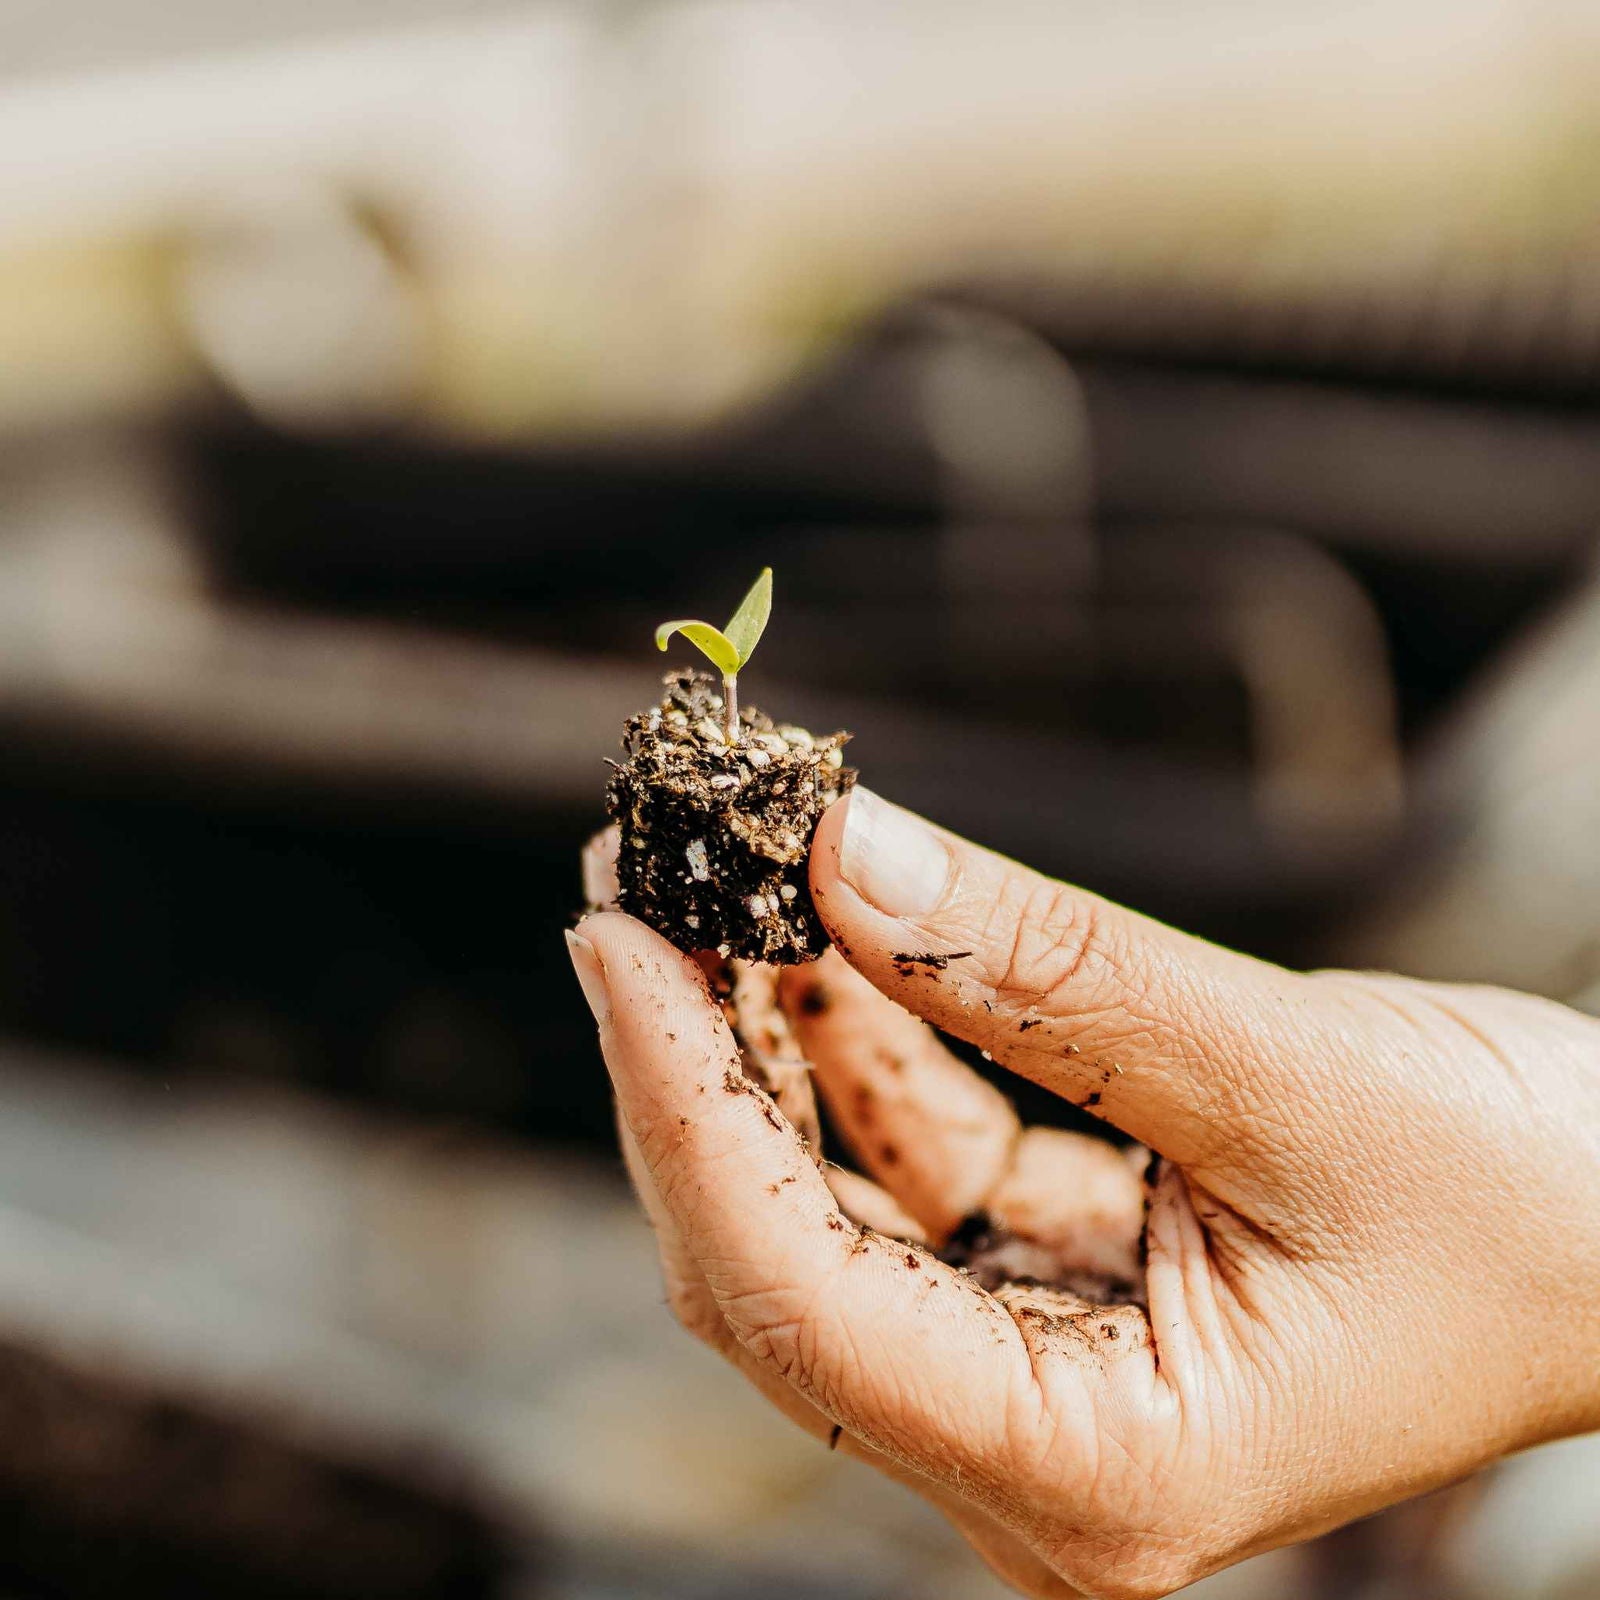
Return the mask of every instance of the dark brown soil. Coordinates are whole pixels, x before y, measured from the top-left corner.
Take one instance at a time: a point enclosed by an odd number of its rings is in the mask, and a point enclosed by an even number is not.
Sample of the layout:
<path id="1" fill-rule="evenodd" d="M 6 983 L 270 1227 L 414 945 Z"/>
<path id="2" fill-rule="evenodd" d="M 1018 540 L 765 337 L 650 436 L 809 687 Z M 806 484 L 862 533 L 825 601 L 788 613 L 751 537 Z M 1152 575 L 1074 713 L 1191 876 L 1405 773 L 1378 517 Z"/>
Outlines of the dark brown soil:
<path id="1" fill-rule="evenodd" d="M 626 760 L 615 765 L 607 792 L 607 811 L 619 823 L 618 904 L 683 949 L 782 965 L 814 960 L 828 943 L 809 894 L 806 857 L 822 812 L 853 785 L 856 773 L 842 763 L 845 733 L 816 737 L 803 729 L 774 723 L 754 707 L 742 710 L 739 744 L 730 748 L 723 736 L 723 704 L 717 680 L 708 674 L 679 671 L 668 675 L 662 703 L 627 721 L 623 744 Z"/>

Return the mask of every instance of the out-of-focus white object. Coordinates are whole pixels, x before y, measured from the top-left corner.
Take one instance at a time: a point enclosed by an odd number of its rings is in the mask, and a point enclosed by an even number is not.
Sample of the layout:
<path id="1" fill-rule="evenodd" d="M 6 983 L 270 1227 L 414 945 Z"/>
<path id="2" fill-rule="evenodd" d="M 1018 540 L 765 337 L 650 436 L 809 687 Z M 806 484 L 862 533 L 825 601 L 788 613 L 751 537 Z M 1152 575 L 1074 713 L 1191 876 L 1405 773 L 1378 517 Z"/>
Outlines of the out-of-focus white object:
<path id="1" fill-rule="evenodd" d="M 115 229 L 148 227 L 229 189 L 310 171 L 387 200 L 421 228 L 546 235 L 586 209 L 576 125 L 592 86 L 586 68 L 597 33 L 584 7 L 561 3 L 486 8 L 456 0 L 423 6 L 355 4 L 319 8 L 286 27 L 279 7 L 212 6 L 235 16 L 234 29 L 198 29 L 162 50 L 137 39 L 79 62 L 71 50 L 38 48 L 33 59 L 0 52 L 0 144 L 29 156 L 0 166 L 0 251 L 33 238 L 103 235 Z M 97 31 L 81 9 L 58 13 L 63 28 L 88 38 Z"/>
<path id="2" fill-rule="evenodd" d="M 1591 1600 L 1600 1593 L 1600 1526 L 1597 1522 L 1597 1490 L 1600 1486 L 1600 1434 L 1549 1445 L 1512 1461 L 1494 1476 L 1485 1497 L 1451 1548 L 1450 1564 L 1461 1594 L 1474 1600 Z"/>
<path id="3" fill-rule="evenodd" d="M 1566 0 L 1198 0 L 1149 14 L 1114 0 L 899 6 L 865 0 L 705 0 L 619 5 L 340 0 L 250 7 L 197 0 L 100 0 L 0 19 L 0 148 L 27 155 L 0 165 L 0 290 L 11 252 L 160 235 L 207 195 L 305 172 L 376 202 L 411 239 L 437 345 L 429 398 L 435 419 L 477 431 L 699 421 L 777 383 L 844 325 L 921 284 L 1021 262 L 1069 272 L 1081 252 L 1121 269 L 1175 258 L 1200 271 L 1267 259 L 1264 304 L 1308 281 L 1359 297 L 1419 260 L 1541 259 L 1572 239 L 1568 193 L 1581 205 L 1597 43 L 1594 9 Z M 157 299 L 108 271 L 111 334 L 66 304 L 52 329 L 0 313 L 0 427 L 6 422 L 7 361 L 45 341 L 27 381 L 62 389 L 60 351 L 120 350 L 129 392 L 176 382 L 138 338 L 162 327 Z M 88 355 L 57 409 L 103 403 L 104 380 Z M 49 292 L 49 271 L 24 276 L 27 293 Z"/>
<path id="4" fill-rule="evenodd" d="M 1600 581 L 1595 582 L 1515 649 L 1445 738 L 1423 784 L 1446 842 L 1434 867 L 1406 888 L 1340 958 L 1445 980 L 1499 983 L 1600 1009 L 1600 720 Z"/>
<path id="5" fill-rule="evenodd" d="M 395 260 L 351 207 L 317 185 L 285 182 L 233 191 L 204 208 L 203 220 L 187 240 L 177 274 L 177 307 L 206 364 L 245 403 L 269 421 L 291 426 L 346 425 L 392 417 L 405 411 L 416 396 L 424 366 L 424 332 L 420 310 Z"/>

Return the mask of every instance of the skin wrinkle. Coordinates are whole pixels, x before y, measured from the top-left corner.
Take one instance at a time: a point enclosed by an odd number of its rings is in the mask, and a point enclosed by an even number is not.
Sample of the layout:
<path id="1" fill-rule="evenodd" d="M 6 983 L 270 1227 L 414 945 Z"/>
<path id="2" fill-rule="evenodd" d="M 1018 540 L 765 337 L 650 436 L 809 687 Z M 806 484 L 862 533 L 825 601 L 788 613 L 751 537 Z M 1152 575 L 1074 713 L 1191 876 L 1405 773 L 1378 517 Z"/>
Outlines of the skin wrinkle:
<path id="1" fill-rule="evenodd" d="M 1109 1487 L 1103 1462 L 1098 1464 L 1089 1492 L 1090 1503 L 1115 1505 L 1117 1511 L 1091 1527 L 1078 1526 L 1055 1539 L 1055 1562 L 1065 1573 L 1087 1569 L 1094 1573 L 1093 1595 L 1111 1600 L 1138 1600 L 1166 1594 L 1199 1576 L 1186 1561 L 1180 1570 L 1169 1551 L 1170 1541 L 1155 1525 L 1154 1519 L 1135 1520 L 1129 1513 L 1128 1498 L 1115 1483 Z"/>
<path id="2" fill-rule="evenodd" d="M 867 1234 L 860 1242 L 865 1244 L 868 1250 L 873 1250 L 878 1248 L 886 1242 L 876 1240 Z M 849 1422 L 850 1418 L 845 1408 L 837 1404 L 832 1404 L 827 1408 L 845 1420 Z M 847 1323 L 838 1325 L 842 1334 L 853 1341 L 853 1335 Z M 898 1452 L 900 1448 L 895 1440 L 895 1434 L 892 1430 L 889 1436 L 890 1443 Z M 861 1370 L 864 1372 L 871 1369 L 864 1364 Z M 858 1253 L 853 1250 L 850 1259 L 854 1259 Z M 896 1371 L 892 1367 L 890 1371 Z M 859 1350 L 857 1354 L 859 1360 Z"/>
<path id="3" fill-rule="evenodd" d="M 1036 1420 L 1035 1427 L 1041 1422 L 1047 1424 L 1053 1431 L 1054 1423 L 1051 1417 L 1043 1375 L 1039 1369 L 1040 1353 L 1028 1336 L 1015 1307 L 1002 1297 L 996 1301 L 1006 1313 L 1016 1331 L 1026 1356 L 1027 1366 L 1031 1381 L 1032 1414 Z"/>
<path id="4" fill-rule="evenodd" d="M 1265 1319 L 1238 1291 L 1237 1281 L 1215 1284 L 1204 1269 L 1211 1260 L 1215 1236 L 1198 1213 L 1192 1183 L 1178 1169 L 1167 1167 L 1154 1203 L 1161 1207 L 1153 1253 L 1160 1259 L 1172 1258 L 1184 1337 L 1169 1340 L 1162 1371 L 1178 1407 L 1184 1430 L 1191 1432 L 1204 1423 L 1206 1412 L 1199 1402 L 1209 1385 L 1206 1377 L 1230 1358 L 1230 1352 L 1254 1353 Z M 1213 1295 L 1213 1287 L 1223 1287 L 1225 1294 Z M 1195 1352 L 1204 1352 L 1205 1360 L 1195 1360 Z"/>
<path id="5" fill-rule="evenodd" d="M 1148 1260 L 1146 1270 L 1146 1288 L 1151 1340 L 1158 1382 L 1176 1405 L 1182 1420 L 1191 1368 L 1191 1347 L 1187 1337 L 1194 1323 L 1190 1312 L 1190 1287 L 1181 1237 L 1170 1208 L 1170 1197 L 1159 1184 L 1152 1188 L 1147 1217 Z"/>
<path id="6" fill-rule="evenodd" d="M 981 929 L 980 950 L 1004 950 L 1003 959 L 985 958 L 982 969 L 995 974 L 989 986 L 1002 1006 L 1041 1013 L 1058 1024 L 1076 1024 L 1085 1032 L 1104 1026 L 1108 1018 L 1129 1016 L 1131 996 L 1139 991 L 1138 972 L 1115 950 L 1103 948 L 1108 935 L 1094 899 L 1045 880 L 1025 886 L 1020 906 L 1011 894 L 991 903 Z M 1131 1035 L 1113 1032 L 1109 1042 L 1113 1049 L 1120 1038 L 1132 1043 Z"/>
<path id="7" fill-rule="evenodd" d="M 742 1329 L 735 1318 L 731 1307 L 724 1300 L 723 1309 L 735 1334 L 759 1361 L 787 1383 L 829 1412 L 839 1410 L 835 1398 L 829 1394 L 827 1386 L 819 1382 L 814 1364 L 807 1360 L 801 1348 L 807 1326 L 804 1321 L 763 1322 L 752 1328 Z"/>
<path id="8" fill-rule="evenodd" d="M 1193 1136 L 1201 1152 L 1198 1165 L 1215 1174 L 1227 1173 L 1237 1183 L 1249 1188 L 1264 1155 L 1271 1157 L 1293 1150 L 1298 1142 L 1290 1133 L 1282 1113 L 1272 1110 L 1293 1100 L 1293 1084 L 1280 1081 L 1284 1068 L 1276 1062 L 1270 1074 L 1242 1070 L 1235 1056 L 1199 1051 L 1193 1038 L 1175 1034 L 1153 1019 L 1148 1026 L 1162 1056 L 1171 1056 L 1182 1068 L 1174 1074 L 1194 1091 L 1190 1111 L 1198 1130 Z M 1219 1013 L 1219 1022 L 1207 1035 L 1251 1039 L 1252 1028 L 1227 1021 L 1228 1006 L 1208 1004 L 1203 1009 Z M 1251 1212 L 1241 1192 L 1231 1202 L 1244 1216 Z M 1262 1218 L 1252 1215 L 1249 1219 L 1270 1232 Z M 1283 1130 L 1279 1134 L 1268 1133 L 1274 1126 Z"/>
<path id="9" fill-rule="evenodd" d="M 1253 1333 L 1266 1319 L 1266 1309 L 1257 1298 L 1255 1285 L 1259 1278 L 1259 1268 L 1248 1245 L 1270 1248 L 1275 1242 L 1263 1239 L 1246 1226 L 1236 1231 L 1240 1219 L 1209 1197 L 1197 1202 L 1191 1192 L 1190 1205 L 1196 1208 L 1196 1223 L 1201 1233 L 1204 1251 L 1214 1273 L 1217 1286 L 1227 1292 L 1221 1303 L 1223 1314 L 1233 1319 L 1235 1334 Z M 1200 1204 L 1208 1205 L 1208 1212 L 1202 1216 L 1197 1209 Z"/>
<path id="10" fill-rule="evenodd" d="M 1389 992 L 1389 985 L 1369 975 L 1329 974 L 1354 983 L 1366 995 L 1394 1011 L 1417 1030 L 1420 1049 L 1437 1050 L 1437 1043 L 1429 1034 L 1424 1020 L 1409 1009 L 1414 1004 L 1451 1029 L 1466 1036 L 1477 1049 L 1497 1061 L 1519 1093 L 1526 1111 L 1542 1115 L 1544 1109 L 1541 1097 L 1519 1063 L 1458 1005 L 1453 990 L 1433 987 L 1408 989 L 1405 1001 Z"/>
<path id="11" fill-rule="evenodd" d="M 1102 955 L 1099 946 L 1102 935 L 1093 901 L 1066 893 L 1060 886 L 1046 882 L 1027 886 L 1023 905 L 1008 904 L 1009 896 L 994 902 L 982 927 L 983 949 L 1004 950 L 1003 960 L 985 959 L 985 969 L 999 972 L 991 987 L 1000 998 L 1023 997 L 1041 1004 L 1048 999 L 1052 1013 L 1063 1019 L 1060 997 L 1073 988 L 1089 989 L 1088 975 L 1092 966 L 1097 980 L 1118 976 L 1116 965 Z"/>
<path id="12" fill-rule="evenodd" d="M 892 1418 L 897 1410 L 906 1417 L 933 1415 L 942 1409 L 946 1398 L 932 1381 L 931 1375 L 909 1373 L 896 1369 L 894 1373 L 894 1393 L 885 1396 L 884 1411 Z M 870 1370 L 870 1362 L 863 1363 Z M 858 1359 L 864 1359 L 857 1350 Z"/>
<path id="13" fill-rule="evenodd" d="M 1493 1060 L 1463 1033 L 1457 1036 L 1470 1044 L 1470 1054 L 1441 1061 L 1408 997 L 1389 992 L 1400 980 L 1367 979 L 1364 975 L 1326 974 L 1329 997 L 1366 1020 L 1396 1018 L 1409 1042 L 1397 1112 L 1366 1127 L 1361 1145 L 1351 1144 L 1352 1153 L 1395 1163 L 1395 1179 L 1386 1187 L 1327 1185 L 1324 1203 L 1343 1201 L 1343 1237 L 1347 1250 L 1357 1239 L 1391 1254 L 1404 1253 L 1414 1261 L 1450 1249 L 1448 1232 L 1440 1232 L 1441 1215 L 1460 1210 L 1464 1225 L 1471 1225 L 1479 1204 L 1471 1172 L 1451 1172 L 1448 1183 L 1427 1182 L 1426 1169 L 1411 1159 L 1415 1139 L 1408 1131 L 1421 1121 L 1431 1124 L 1439 1141 L 1484 1147 L 1502 1161 L 1512 1153 L 1504 1132 L 1517 1125 L 1521 1098 L 1497 1063 L 1491 1084 L 1511 1091 L 1505 1096 L 1473 1090 L 1479 1075 L 1463 1069 L 1474 1058 Z M 1530 1172 L 1514 1180 L 1507 1172 L 1505 1203 L 1521 1208 L 1543 1189 L 1541 1174 Z M 1544 1252 L 1535 1252 L 1510 1269 L 1506 1292 L 1517 1294 L 1518 1279 L 1537 1269 Z M 1416 985 L 1416 1001 L 1425 1007 L 1434 985 Z M 1503 998 L 1495 990 L 1467 991 L 1496 1001 Z M 1481 1254 L 1491 1241 L 1481 1240 L 1474 1247 Z M 1485 1129 L 1493 1130 L 1493 1143 L 1485 1144 Z M 1572 1014 L 1551 1008 L 1564 1022 Z M 1525 997 L 1510 997 L 1519 1009 Z"/>
<path id="14" fill-rule="evenodd" d="M 825 1410 L 841 1418 L 845 1412 L 836 1395 L 830 1395 L 826 1382 L 819 1382 L 818 1356 L 803 1356 L 803 1337 L 808 1329 L 816 1343 L 816 1328 L 825 1319 L 816 1314 L 816 1307 L 828 1300 L 826 1291 L 835 1275 L 847 1265 L 843 1260 L 835 1262 L 826 1278 L 822 1278 L 792 1317 L 782 1318 L 782 1325 L 794 1324 L 798 1364 L 779 1372 L 805 1394 L 822 1395 Z M 723 1299 L 718 1296 L 723 1312 L 739 1340 L 759 1358 L 755 1345 L 764 1338 L 771 1352 L 776 1352 L 776 1333 L 779 1323 L 758 1328 L 748 1335 L 738 1330 L 738 1298 Z M 870 1370 L 870 1363 L 863 1363 L 847 1324 L 842 1331 L 849 1348 L 845 1353 L 854 1360 L 858 1373 L 865 1377 Z M 783 1294 L 794 1294 L 794 1290 L 783 1290 Z"/>

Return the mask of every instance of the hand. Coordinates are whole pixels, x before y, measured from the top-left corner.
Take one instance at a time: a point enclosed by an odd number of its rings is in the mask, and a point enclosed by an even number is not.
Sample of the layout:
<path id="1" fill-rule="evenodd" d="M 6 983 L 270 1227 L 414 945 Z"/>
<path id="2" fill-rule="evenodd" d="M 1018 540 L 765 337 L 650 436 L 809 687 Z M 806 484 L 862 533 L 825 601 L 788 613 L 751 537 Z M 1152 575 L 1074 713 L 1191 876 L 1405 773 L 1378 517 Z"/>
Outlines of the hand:
<path id="1" fill-rule="evenodd" d="M 699 967 L 634 920 L 609 912 L 585 920 L 572 946 L 617 1093 L 625 1154 L 657 1230 L 675 1310 L 800 1424 L 900 1476 L 943 1507 L 999 1571 L 1032 1595 L 1160 1596 L 1238 1558 L 1307 1536 L 1462 1475 L 1506 1452 L 1600 1424 L 1600 1023 L 1514 993 L 1353 974 L 1296 974 L 1205 944 L 976 848 L 858 790 L 826 815 L 811 852 L 812 891 L 838 952 L 783 976 L 783 1007 L 824 1099 L 872 1179 L 818 1169 L 812 1150 L 753 1081 Z M 1096 1140 L 1018 1127 L 1003 1099 L 954 1060 L 909 1012 L 985 1049 L 1002 1065 L 1087 1108 L 1158 1154 L 1146 1195 L 1127 1160 Z M 984 1212 L 997 1239 L 975 1256 L 965 1229 L 966 1271 L 933 1253 L 972 1212 Z"/>

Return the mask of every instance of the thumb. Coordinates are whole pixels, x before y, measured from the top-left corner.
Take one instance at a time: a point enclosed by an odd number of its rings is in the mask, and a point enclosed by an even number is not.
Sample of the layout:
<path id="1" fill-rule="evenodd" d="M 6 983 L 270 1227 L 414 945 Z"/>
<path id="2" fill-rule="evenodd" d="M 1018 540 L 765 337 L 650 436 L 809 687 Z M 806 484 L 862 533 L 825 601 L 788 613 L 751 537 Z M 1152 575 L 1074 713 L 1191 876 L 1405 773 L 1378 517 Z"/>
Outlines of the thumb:
<path id="1" fill-rule="evenodd" d="M 1187 935 L 979 848 L 858 787 L 829 811 L 817 829 L 809 875 L 818 912 L 844 957 L 890 998 L 949 1033 L 985 1049 L 997 1062 L 1087 1108 L 1179 1164 L 1202 1169 L 1227 1155 L 1230 1167 L 1282 1144 L 1285 1104 L 1312 1100 L 1298 1080 L 1313 1056 L 1302 1019 L 1311 980 Z"/>

